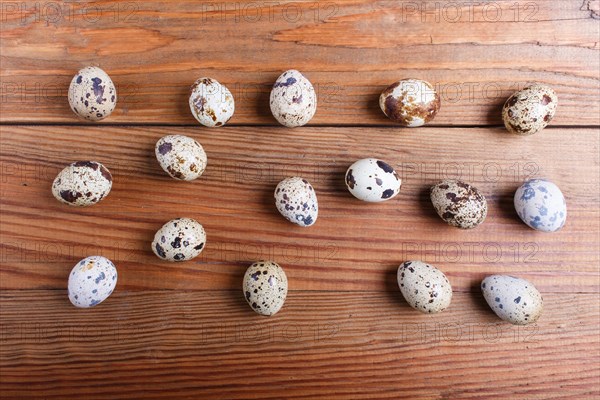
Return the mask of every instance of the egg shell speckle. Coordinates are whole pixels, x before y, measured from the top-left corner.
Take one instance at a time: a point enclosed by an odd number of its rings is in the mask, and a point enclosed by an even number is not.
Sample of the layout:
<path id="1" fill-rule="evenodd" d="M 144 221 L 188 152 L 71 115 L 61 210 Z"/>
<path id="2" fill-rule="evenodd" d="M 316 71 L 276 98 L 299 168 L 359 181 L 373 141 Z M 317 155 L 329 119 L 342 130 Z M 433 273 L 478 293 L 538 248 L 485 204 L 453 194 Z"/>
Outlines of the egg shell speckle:
<path id="1" fill-rule="evenodd" d="M 318 202 L 316 193 L 313 187 L 307 180 L 300 177 L 291 177 L 283 180 L 278 184 L 274 193 L 275 203 L 280 214 L 290 221 L 303 227 L 307 227 L 312 225 L 316 222 L 318 215 Z"/>
<path id="2" fill-rule="evenodd" d="M 540 293 L 533 284 L 523 279 L 510 276 L 500 275 L 493 275 L 485 278 L 481 284 L 481 290 L 486 301 L 499 318 L 516 325 L 524 325 L 535 323 L 541 315 L 543 308 L 543 300 Z"/>
<path id="3" fill-rule="evenodd" d="M 540 84 L 535 84 L 522 90 L 518 91 L 508 98 L 503 107 L 502 114 L 503 121 L 507 130 L 518 135 L 532 135 L 542 130 L 550 123 L 554 116 L 558 105 L 558 99 L 556 94 L 553 89 L 546 85 Z"/>
<path id="4" fill-rule="evenodd" d="M 68 284 L 68 295 L 69 299 L 74 306 L 81 308 L 87 308 L 92 307 L 106 300 L 112 293 L 116 286 L 117 280 L 117 270 L 114 264 L 107 258 L 100 256 L 90 256 L 80 261 L 74 266 L 69 275 Z"/>
<path id="5" fill-rule="evenodd" d="M 112 176 L 109 170 L 105 166 L 98 162 L 92 161 L 78 161 L 71 164 L 58 173 L 52 184 L 52 193 L 56 199 L 63 203 L 74 206 L 89 206 L 97 203 L 108 195 L 112 186 Z"/>
<path id="6" fill-rule="evenodd" d="M 281 309 L 285 301 L 288 290 L 288 281 L 285 272 L 277 263 L 270 261 L 260 261 L 251 265 L 247 270 L 244 276 L 243 283 L 243 290 L 245 299 L 253 310 L 259 314 L 267 316 L 273 315 Z"/>
<path id="7" fill-rule="evenodd" d="M 202 146 L 195 140 L 189 137 L 181 135 L 169 135 L 163 137 L 157 141 L 155 148 L 156 157 L 162 169 L 175 179 L 189 181 L 196 179 L 202 175 L 207 165 L 207 156 Z"/>
<path id="8" fill-rule="evenodd" d="M 156 233 L 152 245 L 152 249 L 156 256 L 163 260 L 180 262 L 191 260 L 200 254 L 204 248 L 206 243 L 206 234 L 202 225 L 196 221 L 190 218 L 178 218 L 165 223 Z"/>
<path id="9" fill-rule="evenodd" d="M 313 117 L 316 111 L 317 105 L 317 97 L 313 86 L 309 80 L 297 70 L 288 70 L 278 77 L 272 88 L 270 95 L 270 105 L 272 114 L 279 123 L 287 127 L 297 127 L 307 124 Z"/>
<path id="10" fill-rule="evenodd" d="M 432 187 L 430 194 L 431 200 L 434 207 L 439 216 L 450 225 L 456 227 L 463 229 L 470 229 L 474 228 L 483 222 L 487 215 L 487 202 L 485 197 L 473 186 L 458 180 L 445 180 Z"/>
<path id="11" fill-rule="evenodd" d="M 233 115 L 235 110 L 235 103 L 233 95 L 226 86 L 211 78 L 204 77 L 199 79 L 192 85 L 189 100 L 190 111 L 199 123 L 207 127 L 219 127 L 225 125 Z"/>
<path id="12" fill-rule="evenodd" d="M 409 305 L 419 311 L 426 313 L 437 313 L 442 311 L 449 307 L 452 297 L 452 286 L 443 272 L 427 263 L 420 261 L 407 261 L 400 265 L 397 272 L 397 279 L 400 290 Z"/>
<path id="13" fill-rule="evenodd" d="M 80 70 L 73 78 L 69 86 L 68 97 L 69 104 L 74 113 L 82 118 L 93 121 L 99 121 L 109 116 L 113 111 L 116 105 L 117 99 L 117 94 L 116 89 L 111 79 L 107 73 L 98 67 L 87 67 Z"/>
<path id="14" fill-rule="evenodd" d="M 373 158 L 366 158 L 357 161 L 350 166 L 347 171 L 345 177 L 345 182 L 348 189 L 352 195 L 361 200 L 368 202 L 380 202 L 389 200 L 396 196 L 399 192 L 401 187 L 401 180 L 394 168 L 384 161 Z"/>
<path id="15" fill-rule="evenodd" d="M 417 79 L 404 79 L 391 85 L 381 93 L 379 101 L 381 109 L 387 117 L 393 121 L 408 127 L 419 127 L 433 120 L 441 106 L 441 100 L 434 88 L 429 82 Z"/>
<path id="16" fill-rule="evenodd" d="M 563 227 L 566 222 L 567 214 L 567 208 L 566 201 L 562 192 L 554 183 L 544 179 L 533 179 L 526 182 L 516 190 L 514 197 L 514 206 L 521 220 L 530 227 L 537 230 L 545 232 L 552 232 L 557 231 Z"/>

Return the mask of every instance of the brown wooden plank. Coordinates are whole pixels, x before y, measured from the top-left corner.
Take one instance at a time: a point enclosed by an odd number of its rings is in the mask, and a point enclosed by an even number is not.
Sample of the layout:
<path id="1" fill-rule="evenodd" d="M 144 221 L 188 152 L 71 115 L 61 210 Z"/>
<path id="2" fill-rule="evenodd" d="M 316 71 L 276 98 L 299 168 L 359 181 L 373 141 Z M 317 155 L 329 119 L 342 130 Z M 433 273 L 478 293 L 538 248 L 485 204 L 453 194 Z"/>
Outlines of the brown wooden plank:
<path id="1" fill-rule="evenodd" d="M 111 258 L 119 268 L 119 290 L 169 289 L 238 289 L 240 276 L 251 261 L 271 258 L 285 267 L 297 290 L 390 290 L 395 288 L 394 270 L 406 259 L 424 259 L 446 271 L 456 291 L 467 291 L 488 273 L 510 273 L 531 279 L 541 290 L 556 292 L 598 292 L 600 201 L 598 197 L 600 136 L 597 129 L 547 129 L 534 137 L 516 137 L 499 128 L 427 128 L 399 132 L 393 129 L 333 128 L 304 128 L 291 131 L 274 128 L 224 128 L 216 133 L 198 128 L 118 127 L 3 126 L 1 138 L 1 251 L 0 288 L 5 289 L 65 289 L 68 272 L 79 259 L 97 253 Z M 513 191 L 528 177 L 548 177 L 558 184 L 568 198 L 568 223 L 560 232 L 549 234 L 535 232 L 520 222 L 512 206 Z M 103 162 L 113 173 L 115 183 L 109 197 L 96 206 L 78 210 L 58 203 L 49 190 L 56 173 L 67 163 L 84 158 Z M 461 231 L 447 226 L 436 216 L 428 197 L 428 188 L 442 178 L 461 178 L 476 185 L 489 199 L 489 212 L 486 222 L 475 230 Z M 362 204 L 347 192 L 343 179 L 346 168 L 357 159 L 373 155 L 392 163 L 404 179 L 401 193 L 396 199 L 382 204 Z M 155 231 L 167 220 L 181 216 L 193 217 L 206 226 L 208 246 L 196 261 L 174 264 L 158 261 L 149 246 Z M 199 180 L 189 183 L 174 181 L 161 170 L 154 156 L 154 142 L 164 134 L 189 134 L 203 143 L 209 158 L 209 168 Z M 298 174 L 310 180 L 317 190 L 320 206 L 319 220 L 312 228 L 300 228 L 284 220 L 273 206 L 272 193 L 279 179 Z"/>
<path id="2" fill-rule="evenodd" d="M 276 124 L 268 108 L 268 94 L 273 81 L 283 70 L 294 68 L 304 71 L 316 87 L 320 104 L 312 124 L 390 124 L 378 108 L 377 97 L 388 84 L 405 77 L 418 77 L 436 84 L 444 102 L 435 123 L 439 125 L 475 125 L 500 124 L 500 105 L 514 91 L 533 81 L 543 81 L 555 87 L 561 100 L 554 125 L 596 125 L 600 124 L 598 94 L 600 59 L 598 12 L 595 2 L 576 0 L 465 2 L 328 1 L 318 3 L 312 0 L 267 2 L 244 1 L 118 2 L 104 0 L 89 2 L 1 1 L 2 37 L 0 122 L 80 122 L 68 108 L 66 91 L 71 78 L 78 69 L 89 64 L 102 66 L 113 78 L 120 94 L 118 108 L 106 123 L 157 123 L 196 124 L 187 107 L 188 86 L 201 75 L 212 76 L 228 86 L 236 98 L 236 112 L 231 124 Z"/>
<path id="3" fill-rule="evenodd" d="M 1 308 L 0 387 L 3 399 L 20 398 L 229 398 L 295 399 L 308 398 L 429 398 L 433 399 L 482 398 L 546 399 L 563 398 L 593 399 L 600 395 L 600 338 L 598 330 L 599 297 L 595 294 L 544 294 L 545 312 L 535 326 L 519 327 L 500 322 L 487 307 L 480 293 L 457 293 L 448 311 L 435 315 L 423 315 L 411 309 L 396 292 L 331 293 L 291 291 L 281 312 L 272 318 L 259 317 L 248 308 L 240 291 L 194 292 L 176 291 L 118 292 L 95 309 L 77 310 L 71 306 L 64 291 L 3 291 L 0 297 Z"/>

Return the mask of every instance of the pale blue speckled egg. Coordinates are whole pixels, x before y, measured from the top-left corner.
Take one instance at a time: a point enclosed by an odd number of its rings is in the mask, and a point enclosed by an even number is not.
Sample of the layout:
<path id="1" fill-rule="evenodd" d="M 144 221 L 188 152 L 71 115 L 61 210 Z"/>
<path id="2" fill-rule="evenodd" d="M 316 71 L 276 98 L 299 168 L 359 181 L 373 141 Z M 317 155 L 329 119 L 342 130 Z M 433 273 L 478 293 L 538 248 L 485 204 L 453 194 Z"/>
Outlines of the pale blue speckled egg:
<path id="1" fill-rule="evenodd" d="M 567 212 L 566 202 L 562 192 L 554 183 L 544 179 L 533 179 L 526 182 L 521 186 L 517 190 L 514 197 L 514 206 L 520 218 L 530 227 L 537 230 L 547 232 L 553 232 L 562 228 L 566 222 Z"/>
<path id="2" fill-rule="evenodd" d="M 107 258 L 100 256 L 90 256 L 78 262 L 73 268 L 69 276 L 68 285 L 68 295 L 69 299 L 74 306 L 81 308 L 87 308 L 95 306 L 108 298 L 112 293 L 116 286 L 117 280 L 117 271 L 115 265 Z"/>

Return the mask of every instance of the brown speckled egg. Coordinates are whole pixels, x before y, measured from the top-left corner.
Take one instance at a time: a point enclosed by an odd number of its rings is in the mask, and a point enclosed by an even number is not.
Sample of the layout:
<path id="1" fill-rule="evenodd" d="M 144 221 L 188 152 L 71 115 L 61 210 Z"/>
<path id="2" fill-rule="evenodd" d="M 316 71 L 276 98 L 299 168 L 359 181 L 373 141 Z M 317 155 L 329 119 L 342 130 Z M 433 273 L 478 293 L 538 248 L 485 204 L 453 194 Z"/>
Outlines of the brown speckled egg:
<path id="1" fill-rule="evenodd" d="M 441 104 L 440 97 L 430 83 L 422 80 L 414 79 L 404 79 L 391 85 L 381 93 L 379 102 L 381 109 L 387 117 L 393 121 L 408 127 L 419 127 L 433 120 L 440 108 Z"/>
<path id="2" fill-rule="evenodd" d="M 112 176 L 108 169 L 99 162 L 91 161 L 77 161 L 64 168 L 55 178 L 52 185 L 52 192 L 55 198 L 63 203 L 74 206 L 89 206 L 98 203 L 109 194 L 112 186 Z"/>
<path id="3" fill-rule="evenodd" d="M 107 73 L 98 67 L 87 67 L 80 70 L 73 78 L 70 85 L 68 93 L 68 100 L 71 108 L 75 114 L 82 118 L 93 121 L 99 121 L 109 116 L 113 111 L 116 105 L 117 99 L 116 89 L 111 79 Z"/>
<path id="4" fill-rule="evenodd" d="M 163 260 L 180 262 L 190 260 L 198 256 L 204 248 L 206 243 L 206 234 L 202 225 L 193 219 L 189 218 L 176 218 L 166 223 L 156 232 L 151 247 L 156 256 Z"/>
<path id="5" fill-rule="evenodd" d="M 266 316 L 271 316 L 278 312 L 282 307 L 285 301 L 288 290 L 288 282 L 287 277 L 284 271 L 277 263 L 270 261 L 259 261 L 251 265 L 247 270 L 244 276 L 243 283 L 243 290 L 245 299 L 252 309 L 257 313 Z"/>
<path id="6" fill-rule="evenodd" d="M 452 288 L 450 283 L 444 273 L 438 269 L 422 261 L 407 261 L 400 265 L 397 272 L 397 279 L 400 290 L 402 294 L 410 306 L 424 313 L 437 313 L 442 311 L 449 307 L 452 297 Z"/>
<path id="7" fill-rule="evenodd" d="M 175 179 L 189 181 L 193 180 L 201 176 L 207 165 L 207 156 L 202 146 L 195 139 L 182 135 L 167 135 L 158 140 L 155 147 L 155 155 L 162 169 Z"/>
<path id="8" fill-rule="evenodd" d="M 558 99 L 556 94 L 553 89 L 546 85 L 540 84 L 535 84 L 515 93 L 505 102 L 502 112 L 502 116 L 504 124 L 507 130 L 518 135 L 532 135 L 544 129 L 550 122 L 554 116 L 558 105 Z"/>
<path id="9" fill-rule="evenodd" d="M 469 229 L 474 228 L 480 224 L 485 220 L 487 213 L 487 202 L 485 197 L 473 186 L 458 180 L 445 180 L 432 187 L 430 194 L 431 200 L 434 207 L 439 216 L 450 225 L 456 227 L 463 229 Z"/>
<path id="10" fill-rule="evenodd" d="M 190 111 L 199 123 L 207 127 L 219 127 L 224 125 L 230 120 L 234 113 L 235 109 L 235 104 L 233 95 L 226 86 L 211 78 L 201 77 L 192 85 L 189 100 Z"/>
<path id="11" fill-rule="evenodd" d="M 503 275 L 493 275 L 485 278 L 481 284 L 481 289 L 486 302 L 499 318 L 516 325 L 524 325 L 535 323 L 541 315 L 543 308 L 543 300 L 541 295 L 534 285 L 524 279 Z"/>
<path id="12" fill-rule="evenodd" d="M 273 115 L 278 122 L 287 127 L 296 127 L 305 125 L 311 120 L 315 113 L 317 108 L 317 98 L 316 93 L 312 84 L 303 74 L 296 70 L 288 70 L 278 77 L 272 88 L 270 95 L 270 107 Z"/>

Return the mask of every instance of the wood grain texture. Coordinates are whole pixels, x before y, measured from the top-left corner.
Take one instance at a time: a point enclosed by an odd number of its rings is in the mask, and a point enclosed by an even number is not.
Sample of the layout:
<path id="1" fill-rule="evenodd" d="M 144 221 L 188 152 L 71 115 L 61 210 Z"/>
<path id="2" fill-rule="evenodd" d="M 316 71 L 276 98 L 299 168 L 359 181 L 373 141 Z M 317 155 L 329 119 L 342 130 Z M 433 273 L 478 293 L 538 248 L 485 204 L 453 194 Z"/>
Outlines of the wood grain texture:
<path id="1" fill-rule="evenodd" d="M 456 290 L 467 291 L 488 273 L 509 273 L 529 278 L 544 291 L 598 292 L 599 232 L 599 132 L 594 129 L 547 129 L 538 136 L 523 139 L 498 128 L 453 129 L 431 128 L 417 129 L 307 128 L 290 131 L 273 128 L 223 128 L 217 132 L 195 128 L 42 127 L 6 126 L 1 136 L 2 188 L 2 265 L 0 284 L 3 289 L 65 288 L 68 272 L 78 260 L 93 253 L 111 258 L 120 268 L 119 286 L 124 289 L 237 289 L 240 275 L 253 260 L 273 259 L 288 269 L 296 290 L 387 290 L 396 285 L 393 277 L 400 262 L 410 259 L 426 259 L 447 272 Z M 518 219 L 512 204 L 514 190 L 529 177 L 547 177 L 556 182 L 566 195 L 569 215 L 567 224 L 559 233 L 547 234 L 531 230 Z M 435 213 L 428 197 L 429 187 L 444 178 L 461 178 L 476 185 L 488 198 L 489 210 L 486 222 L 475 230 L 463 231 L 445 225 Z M 64 165 L 80 159 L 104 162 L 115 178 L 109 197 L 94 207 L 75 209 L 55 201 L 50 191 L 51 182 Z M 344 173 L 352 161 L 369 156 L 379 157 L 394 166 L 404 180 L 400 196 L 383 204 L 365 204 L 351 197 L 344 184 Z M 207 229 L 208 245 L 197 261 L 174 264 L 158 260 L 149 248 L 155 231 L 170 219 L 184 216 L 199 220 Z M 176 133 L 196 137 L 208 153 L 208 167 L 201 179 L 188 183 L 175 181 L 163 172 L 154 157 L 154 145 L 161 136 Z M 301 175 L 315 186 L 321 210 L 315 227 L 300 228 L 283 219 L 274 207 L 273 190 L 282 178 Z"/>
<path id="2" fill-rule="evenodd" d="M 24 398 L 60 399 L 75 396 L 92 399 L 121 398 L 258 398 L 262 399 L 351 398 L 409 398 L 448 399 L 489 397 L 522 399 L 597 398 L 600 393 L 598 382 L 600 352 L 597 319 L 600 308 L 597 294 L 545 294 L 545 313 L 535 326 L 518 327 L 498 322 L 478 293 L 460 293 L 455 295 L 450 309 L 438 316 L 423 315 L 410 308 L 396 291 L 383 292 L 337 293 L 292 291 L 282 311 L 270 319 L 250 312 L 239 291 L 195 292 L 169 291 L 117 292 L 100 307 L 88 310 L 73 310 L 64 291 L 3 291 L 0 352 L 3 399 Z"/>
<path id="3" fill-rule="evenodd" d="M 361 0 L 311 1 L 20 1 L 0 0 L 0 399 L 250 398 L 263 399 L 408 399 L 597 399 L 600 395 L 600 3 L 595 0 L 503 0 L 487 2 Z M 494 272 L 529 278 L 544 295 L 544 313 L 535 326 L 517 327 L 501 322 L 488 308 L 479 291 L 479 280 Z M 378 95 L 390 83 L 409 76 L 432 81 L 442 98 L 442 107 L 432 126 L 415 130 L 393 127 L 378 108 Z M 423 259 L 444 270 L 455 289 L 451 307 L 439 315 L 421 315 L 403 302 L 396 283 L 396 266 L 408 259 Z M 532 137 L 517 137 L 500 128 L 500 107 L 509 95 L 533 81 L 546 82 L 558 92 L 560 106 L 550 127 Z M 568 200 L 568 221 L 560 233 L 537 233 L 520 222 L 511 203 L 514 190 L 530 177 L 547 177 L 559 185 Z M 51 181 L 67 163 L 88 158 L 108 165 L 115 179 L 111 195 L 96 206 L 79 210 L 59 204 L 51 195 Z M 471 232 L 447 227 L 434 212 L 428 197 L 428 187 L 444 178 L 460 178 L 477 186 L 489 199 L 487 222 Z M 269 91 L 278 74 L 291 67 L 303 71 L 315 85 L 320 102 L 311 126 L 292 130 L 276 127 L 268 106 Z M 118 107 L 108 119 L 94 126 L 76 118 L 68 107 L 66 90 L 76 70 L 94 64 L 109 72 L 119 91 Z M 120 274 L 116 291 L 106 302 L 90 310 L 74 309 L 66 295 L 67 275 L 77 260 L 96 253 L 114 260 Z M 258 259 L 274 259 L 285 268 L 291 288 L 283 310 L 270 319 L 252 313 L 240 291 L 246 266 Z M 351 197 L 342 179 L 351 162 L 372 155 L 392 164 L 404 180 L 400 196 L 383 204 L 365 204 Z M 181 264 L 161 263 L 149 249 L 154 232 L 165 222 L 180 215 L 198 219 L 208 231 L 207 247 L 195 261 Z M 200 141 L 209 155 L 208 169 L 198 181 L 187 183 L 173 181 L 161 170 L 154 156 L 154 142 L 165 134 L 186 134 Z M 227 85 L 236 98 L 236 112 L 229 127 L 211 130 L 199 126 L 188 111 L 188 88 L 198 76 L 210 76 Z M 275 210 L 272 191 L 281 179 L 295 174 L 309 179 L 317 191 L 321 210 L 316 225 L 306 230 L 286 222 Z"/>
<path id="4" fill-rule="evenodd" d="M 17 2 L 2 0 L 2 37 L 0 122 L 51 122 L 80 123 L 67 104 L 66 93 L 70 80 L 77 70 L 88 65 L 98 65 L 108 72 L 117 86 L 119 97 L 117 109 L 105 123 L 196 124 L 187 107 L 188 88 L 199 76 L 210 76 L 227 85 L 236 97 L 236 112 L 230 124 L 276 124 L 267 106 L 271 84 L 282 71 L 292 68 L 304 71 L 316 87 L 320 103 L 312 125 L 391 125 L 378 108 L 377 98 L 384 88 L 401 78 L 416 77 L 432 81 L 442 98 L 442 108 L 434 122 L 438 125 L 500 125 L 500 107 L 509 95 L 533 81 L 546 82 L 557 90 L 561 102 L 553 125 L 599 125 L 600 46 L 597 1 L 557 0 L 475 2 L 431 1 L 289 1 L 265 2 L 247 1 L 159 2 L 155 1 Z"/>

